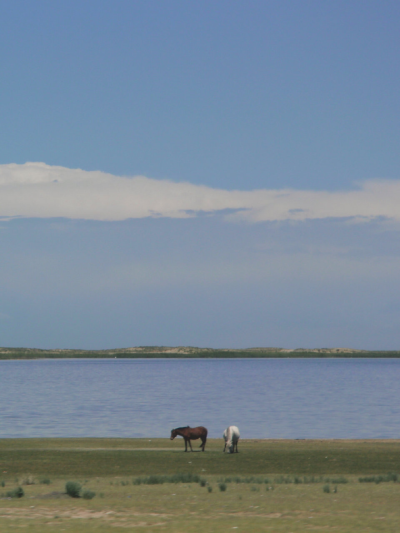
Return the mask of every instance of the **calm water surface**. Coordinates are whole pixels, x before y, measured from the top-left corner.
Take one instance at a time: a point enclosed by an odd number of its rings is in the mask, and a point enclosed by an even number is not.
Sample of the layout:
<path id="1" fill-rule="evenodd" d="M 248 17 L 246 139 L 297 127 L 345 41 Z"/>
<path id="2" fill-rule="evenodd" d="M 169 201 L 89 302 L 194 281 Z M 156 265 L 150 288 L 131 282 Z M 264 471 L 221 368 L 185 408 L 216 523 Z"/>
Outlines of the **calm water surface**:
<path id="1" fill-rule="evenodd" d="M 173 427 L 185 425 L 203 425 L 209 428 L 209 437 L 220 437 L 225 427 L 232 424 L 239 426 L 243 438 L 400 438 L 400 359 L 205 359 L 186 360 L 178 359 L 87 359 L 81 360 L 0 361 L 0 438 L 9 437 L 167 437 Z"/>

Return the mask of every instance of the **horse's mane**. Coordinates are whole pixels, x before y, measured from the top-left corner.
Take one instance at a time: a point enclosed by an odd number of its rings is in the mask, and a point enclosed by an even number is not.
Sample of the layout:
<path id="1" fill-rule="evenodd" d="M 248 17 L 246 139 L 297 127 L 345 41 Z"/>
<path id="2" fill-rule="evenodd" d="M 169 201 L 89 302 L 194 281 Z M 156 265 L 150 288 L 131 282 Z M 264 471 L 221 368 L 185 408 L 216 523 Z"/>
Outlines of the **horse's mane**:
<path id="1" fill-rule="evenodd" d="M 183 426 L 185 427 L 180 427 L 173 429 L 173 431 L 185 429 L 189 428 L 191 426 Z"/>

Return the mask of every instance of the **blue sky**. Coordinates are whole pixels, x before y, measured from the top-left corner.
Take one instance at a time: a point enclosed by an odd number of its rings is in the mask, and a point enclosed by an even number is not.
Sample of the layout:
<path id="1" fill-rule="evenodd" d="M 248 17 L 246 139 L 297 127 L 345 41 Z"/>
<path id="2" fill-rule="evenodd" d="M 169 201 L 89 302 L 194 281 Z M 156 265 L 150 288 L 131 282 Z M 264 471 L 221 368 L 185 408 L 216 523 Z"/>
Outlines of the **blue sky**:
<path id="1" fill-rule="evenodd" d="M 100 348 L 146 345 L 188 345 L 236 348 L 254 346 L 307 347 L 345 346 L 369 349 L 399 349 L 400 193 L 398 20 L 400 5 L 392 1 L 206 1 L 30 2 L 17 0 L 3 7 L 0 28 L 1 91 L 0 170 L 0 346 Z"/>

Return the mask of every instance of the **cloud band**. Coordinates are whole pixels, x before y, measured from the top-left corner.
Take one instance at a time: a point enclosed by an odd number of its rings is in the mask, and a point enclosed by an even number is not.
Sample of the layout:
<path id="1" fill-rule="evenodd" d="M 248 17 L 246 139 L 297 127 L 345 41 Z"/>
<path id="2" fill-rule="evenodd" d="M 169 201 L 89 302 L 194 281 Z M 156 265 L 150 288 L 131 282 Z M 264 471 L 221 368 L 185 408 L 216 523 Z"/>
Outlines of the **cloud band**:
<path id="1" fill-rule="evenodd" d="M 400 180 L 389 180 L 377 179 L 364 181 L 357 190 L 336 192 L 286 189 L 278 190 L 230 191 L 182 182 L 152 179 L 143 176 L 121 177 L 97 171 L 87 171 L 37 163 L 27 163 L 22 165 L 14 164 L 0 165 L 0 218 L 27 217 L 85 219 L 90 220 L 115 221 L 133 218 L 158 217 L 185 218 L 194 216 L 198 213 L 214 213 L 229 209 L 228 220 L 245 220 L 251 222 L 317 219 L 334 217 L 366 220 L 381 217 L 400 221 Z"/>

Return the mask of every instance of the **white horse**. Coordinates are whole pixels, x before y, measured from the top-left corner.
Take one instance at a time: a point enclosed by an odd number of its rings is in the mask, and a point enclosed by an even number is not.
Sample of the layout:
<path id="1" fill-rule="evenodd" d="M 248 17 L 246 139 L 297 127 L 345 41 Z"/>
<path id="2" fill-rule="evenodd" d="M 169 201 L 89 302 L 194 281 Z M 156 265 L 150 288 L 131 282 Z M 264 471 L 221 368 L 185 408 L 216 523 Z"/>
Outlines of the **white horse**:
<path id="1" fill-rule="evenodd" d="M 238 442 L 240 437 L 240 433 L 238 428 L 235 426 L 230 426 L 223 432 L 223 437 L 225 441 L 225 445 L 223 451 L 224 453 L 226 449 L 228 449 L 228 453 L 234 453 L 236 446 L 236 451 L 238 454 Z"/>

